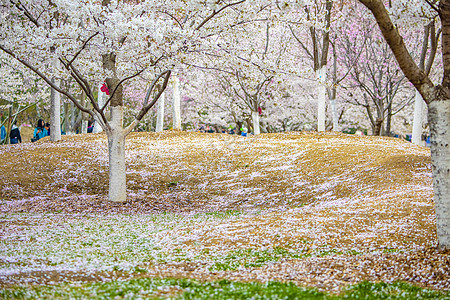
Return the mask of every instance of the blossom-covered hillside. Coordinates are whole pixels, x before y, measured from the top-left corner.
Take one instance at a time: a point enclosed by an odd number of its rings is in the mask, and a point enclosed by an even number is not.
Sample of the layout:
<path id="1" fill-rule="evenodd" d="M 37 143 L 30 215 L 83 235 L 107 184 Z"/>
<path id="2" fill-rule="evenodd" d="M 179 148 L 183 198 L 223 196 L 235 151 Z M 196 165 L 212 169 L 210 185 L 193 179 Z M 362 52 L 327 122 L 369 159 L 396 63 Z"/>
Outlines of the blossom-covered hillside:
<path id="1" fill-rule="evenodd" d="M 436 250 L 435 222 L 429 149 L 415 146 L 400 139 L 312 133 L 265 134 L 248 138 L 228 135 L 175 132 L 132 133 L 127 140 L 127 164 L 128 202 L 120 204 L 107 203 L 108 166 L 106 136 L 102 134 L 66 136 L 59 142 L 44 140 L 31 144 L 0 146 L 1 213 L 0 226 L 0 285 L 5 286 L 27 282 L 44 283 L 72 280 L 96 280 L 126 276 L 171 276 L 202 279 L 267 280 L 289 281 L 330 291 L 338 291 L 344 286 L 364 280 L 389 282 L 398 280 L 442 290 L 450 290 L 450 255 Z"/>

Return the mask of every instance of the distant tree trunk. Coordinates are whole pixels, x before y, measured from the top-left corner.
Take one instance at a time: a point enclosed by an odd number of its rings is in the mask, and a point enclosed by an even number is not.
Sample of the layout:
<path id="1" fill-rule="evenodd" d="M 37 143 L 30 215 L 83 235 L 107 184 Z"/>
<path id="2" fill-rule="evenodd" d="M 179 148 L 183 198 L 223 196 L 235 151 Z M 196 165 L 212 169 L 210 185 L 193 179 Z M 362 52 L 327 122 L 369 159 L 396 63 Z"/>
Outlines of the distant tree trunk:
<path id="1" fill-rule="evenodd" d="M 98 92 L 97 101 L 99 107 L 103 107 L 105 103 L 105 99 L 106 95 L 105 93 L 101 91 L 101 86 L 102 88 L 103 83 L 101 83 L 98 88 Z M 98 133 L 103 131 L 103 130 L 100 124 L 100 119 L 99 121 L 98 116 L 95 117 L 95 122 L 93 130 L 93 133 Z"/>
<path id="2" fill-rule="evenodd" d="M 163 131 L 164 125 L 164 117 L 165 99 L 164 92 L 160 97 L 158 101 L 157 115 L 156 128 L 156 132 L 160 132 Z"/>
<path id="3" fill-rule="evenodd" d="M 64 125 L 63 127 L 65 133 L 66 131 L 66 134 L 69 134 L 70 127 L 69 120 L 69 103 L 67 102 L 63 104 L 63 111 Z"/>
<path id="4" fill-rule="evenodd" d="M 380 136 L 381 134 L 382 127 L 383 121 L 383 119 L 381 118 L 377 118 L 375 124 L 373 134 L 375 136 Z"/>
<path id="5" fill-rule="evenodd" d="M 256 112 L 252 112 L 252 116 L 253 132 L 254 135 L 259 135 L 260 133 L 260 118 L 259 113 L 257 110 Z"/>
<path id="6" fill-rule="evenodd" d="M 240 135 L 240 131 L 243 125 L 243 122 L 237 121 L 236 120 L 236 124 L 237 128 L 236 126 L 236 131 L 235 133 L 239 135 Z"/>
<path id="7" fill-rule="evenodd" d="M 336 101 L 334 98 L 329 100 L 330 102 L 331 109 L 332 113 L 333 131 L 340 131 L 339 120 L 339 118 L 336 106 Z"/>
<path id="8" fill-rule="evenodd" d="M 250 118 L 247 117 L 245 120 L 247 126 L 248 132 L 249 133 L 254 130 L 253 129 L 252 123 L 250 119 Z"/>
<path id="9" fill-rule="evenodd" d="M 82 117 L 81 124 L 81 133 L 87 133 L 88 123 L 88 114 L 84 112 L 81 112 L 81 119 Z M 82 106 L 85 106 L 86 104 L 86 96 L 84 92 L 82 92 L 80 98 L 81 101 L 80 102 Z"/>
<path id="10" fill-rule="evenodd" d="M 336 93 L 337 77 L 337 55 L 335 50 L 334 48 L 333 55 L 333 75 L 332 73 L 333 81 L 333 86 L 330 90 L 330 94 L 329 99 L 332 115 L 333 131 L 340 131 L 339 122 L 339 118 L 336 105 L 336 97 L 337 91 Z"/>
<path id="11" fill-rule="evenodd" d="M 51 104 L 50 109 L 50 141 L 57 141 L 61 140 L 61 128 L 60 113 L 61 107 L 60 109 L 61 104 L 60 95 L 55 89 L 51 88 L 50 103 Z M 57 79 L 53 77 L 52 81 L 54 85 L 59 87 L 59 83 Z M 56 69 L 59 65 L 58 61 L 55 61 L 54 68 Z"/>
<path id="12" fill-rule="evenodd" d="M 388 106 L 387 110 L 386 123 L 386 128 L 384 134 L 386 136 L 391 136 L 391 130 L 392 112 L 392 101 L 391 101 Z"/>
<path id="13" fill-rule="evenodd" d="M 179 81 L 178 77 L 174 76 L 173 81 L 173 129 L 182 130 L 181 123 L 181 97 L 180 92 Z"/>
<path id="14" fill-rule="evenodd" d="M 316 75 L 319 82 L 318 89 L 318 108 L 317 112 L 318 122 L 317 128 L 319 132 L 321 131 L 325 131 L 326 107 L 326 88 L 325 84 L 326 80 L 326 65 L 320 68 L 320 69 L 316 71 Z"/>

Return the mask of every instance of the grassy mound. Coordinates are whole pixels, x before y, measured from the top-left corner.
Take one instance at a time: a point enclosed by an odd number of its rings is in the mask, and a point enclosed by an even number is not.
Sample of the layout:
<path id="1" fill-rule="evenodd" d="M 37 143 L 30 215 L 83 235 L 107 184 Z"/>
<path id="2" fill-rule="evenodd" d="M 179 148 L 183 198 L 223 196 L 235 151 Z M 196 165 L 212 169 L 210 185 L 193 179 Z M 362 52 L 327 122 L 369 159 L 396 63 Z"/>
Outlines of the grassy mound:
<path id="1" fill-rule="evenodd" d="M 46 139 L 33 143 L 0 147 L 1 213 L 0 226 L 3 238 L 0 243 L 0 285 L 6 286 L 27 282 L 39 284 L 74 280 L 95 281 L 104 278 L 152 277 L 157 276 L 206 280 L 271 281 L 287 281 L 336 293 L 346 286 L 364 281 L 407 281 L 413 284 L 440 290 L 450 290 L 450 254 L 436 251 L 435 221 L 429 149 L 415 146 L 399 139 L 327 134 L 302 133 L 267 134 L 249 138 L 219 134 L 172 132 L 160 133 L 132 133 L 127 139 L 126 153 L 128 190 L 128 202 L 120 204 L 107 203 L 108 171 L 107 142 L 104 134 L 65 136 L 62 141 L 53 143 Z"/>

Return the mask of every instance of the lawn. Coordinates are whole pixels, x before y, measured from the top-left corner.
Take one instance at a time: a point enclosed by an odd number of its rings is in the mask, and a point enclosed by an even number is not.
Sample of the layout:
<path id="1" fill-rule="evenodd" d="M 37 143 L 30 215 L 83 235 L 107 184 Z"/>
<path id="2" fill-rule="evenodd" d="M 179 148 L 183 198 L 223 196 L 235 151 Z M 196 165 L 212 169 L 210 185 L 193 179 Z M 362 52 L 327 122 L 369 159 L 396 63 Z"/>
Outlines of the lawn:
<path id="1" fill-rule="evenodd" d="M 300 133 L 266 134 L 248 138 L 219 134 L 204 134 L 167 131 L 162 133 L 132 133 L 126 141 L 128 201 L 122 204 L 107 203 L 108 166 L 105 134 L 64 136 L 62 141 L 53 143 L 46 139 L 38 142 L 0 147 L 0 179 L 2 183 L 0 194 L 0 295 L 7 298 L 112 298 L 180 297 L 186 299 L 240 299 L 252 297 L 256 299 L 304 298 L 319 299 L 348 298 L 389 299 L 450 298 L 450 253 L 437 250 L 430 156 L 429 149 L 413 145 L 400 139 L 332 134 Z"/>

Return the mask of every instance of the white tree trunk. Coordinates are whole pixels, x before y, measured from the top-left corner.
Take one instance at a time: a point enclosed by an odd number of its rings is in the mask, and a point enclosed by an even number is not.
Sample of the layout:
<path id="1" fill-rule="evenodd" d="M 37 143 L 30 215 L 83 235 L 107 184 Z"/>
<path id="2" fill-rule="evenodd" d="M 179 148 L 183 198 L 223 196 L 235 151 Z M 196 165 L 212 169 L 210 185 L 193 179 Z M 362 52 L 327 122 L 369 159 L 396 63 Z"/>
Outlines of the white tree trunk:
<path id="1" fill-rule="evenodd" d="M 156 127 L 156 132 L 160 132 L 163 131 L 164 121 L 164 114 L 165 98 L 165 94 L 163 93 L 158 100 L 157 116 Z"/>
<path id="2" fill-rule="evenodd" d="M 252 119 L 254 132 L 254 135 L 259 135 L 260 133 L 260 119 L 259 112 L 252 112 Z"/>
<path id="3" fill-rule="evenodd" d="M 319 84 L 318 85 L 318 100 L 317 129 L 319 131 L 325 131 L 325 118 L 326 96 L 326 88 L 325 84 L 326 80 L 326 66 L 322 66 L 316 73 L 317 79 Z"/>
<path id="4" fill-rule="evenodd" d="M 173 129 L 176 129 L 181 130 L 181 98 L 179 85 L 179 81 L 178 77 L 175 76 L 173 79 Z"/>
<path id="5" fill-rule="evenodd" d="M 421 141 L 422 131 L 422 118 L 424 103 L 424 101 L 422 97 L 418 91 L 416 89 L 415 98 L 414 115 L 413 124 L 412 139 L 412 143 L 418 145 L 422 145 L 422 139 Z"/>
<path id="6" fill-rule="evenodd" d="M 81 125 L 81 133 L 87 133 L 88 123 L 88 121 L 84 120 L 82 120 Z"/>
<path id="7" fill-rule="evenodd" d="M 70 116 L 70 121 L 71 119 L 70 126 L 70 134 L 76 134 L 75 125 L 76 125 L 77 117 L 76 110 L 73 103 L 71 103 L 70 106 L 71 109 L 69 110 L 71 111 Z"/>
<path id="8" fill-rule="evenodd" d="M 450 161 L 450 100 L 445 101 L 433 101 L 428 106 L 428 121 L 430 125 L 431 141 L 431 154 L 433 170 L 434 200 L 436 212 L 437 224 L 437 232 L 439 248 L 450 249 Z"/>
<path id="9" fill-rule="evenodd" d="M 330 104 L 332 112 L 333 130 L 334 131 L 340 131 L 338 114 L 336 106 L 336 100 L 334 99 L 330 99 Z"/>
<path id="10" fill-rule="evenodd" d="M 123 106 L 117 106 L 115 107 L 111 107 L 111 118 L 110 127 L 107 131 L 109 156 L 109 193 L 108 197 L 111 202 L 126 202 L 126 176 L 125 153 L 125 133 L 123 127 Z"/>
<path id="11" fill-rule="evenodd" d="M 101 89 L 103 83 L 101 83 L 98 88 L 98 97 L 97 102 L 99 107 L 102 108 L 105 103 L 106 93 L 102 92 Z M 98 115 L 94 117 L 95 122 L 93 130 L 93 133 L 98 133 L 103 131 L 103 130 L 98 119 Z"/>
<path id="12" fill-rule="evenodd" d="M 61 103 L 60 98 L 60 93 L 58 93 L 55 89 L 51 88 L 50 103 L 51 101 L 50 114 L 50 140 L 53 141 L 57 141 L 61 140 L 61 130 L 60 113 L 61 109 L 60 107 Z M 59 83 L 54 77 L 52 80 L 53 84 L 54 84 L 59 87 Z"/>

